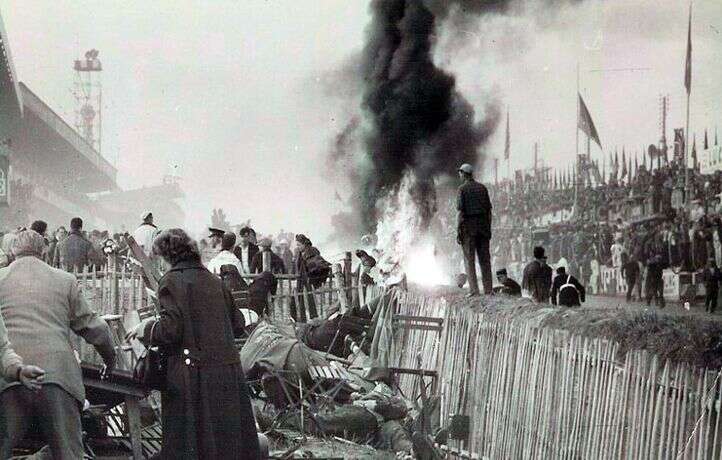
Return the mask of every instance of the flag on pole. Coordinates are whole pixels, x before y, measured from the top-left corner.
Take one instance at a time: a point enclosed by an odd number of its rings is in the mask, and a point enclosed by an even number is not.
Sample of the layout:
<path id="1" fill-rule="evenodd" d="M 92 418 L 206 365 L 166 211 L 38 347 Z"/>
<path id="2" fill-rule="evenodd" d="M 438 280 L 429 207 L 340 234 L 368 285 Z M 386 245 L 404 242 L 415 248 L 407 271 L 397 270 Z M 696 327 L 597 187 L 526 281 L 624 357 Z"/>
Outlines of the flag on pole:
<path id="1" fill-rule="evenodd" d="M 693 144 L 691 153 L 693 169 L 697 170 L 698 164 L 697 154 L 696 147 L 696 134 L 693 134 Z"/>
<path id="2" fill-rule="evenodd" d="M 691 13 L 692 7 L 690 2 L 689 14 L 688 31 L 688 37 L 686 57 L 685 72 L 685 86 L 688 96 L 691 91 L 692 70 L 691 68 L 692 64 L 691 59 L 692 54 L 691 31 Z"/>
<path id="3" fill-rule="evenodd" d="M 618 152 L 615 147 L 614 161 L 613 164 L 613 174 L 614 180 L 616 180 L 620 179 L 619 174 L 620 170 L 619 169 L 619 165 Z"/>
<path id="4" fill-rule="evenodd" d="M 632 157 L 630 153 L 630 156 L 628 160 L 628 183 L 632 180 L 633 176 L 632 161 Z"/>
<path id="5" fill-rule="evenodd" d="M 647 167 L 647 153 L 645 149 L 643 147 L 642 151 L 643 155 L 643 165 L 646 171 Z"/>
<path id="6" fill-rule="evenodd" d="M 628 172 L 627 168 L 626 155 L 624 147 L 623 146 L 622 161 L 622 168 L 620 178 L 620 180 L 625 178 Z"/>
<path id="7" fill-rule="evenodd" d="M 704 150 L 706 150 L 709 148 L 708 139 L 708 135 L 707 130 L 705 127 L 704 138 Z"/>
<path id="8" fill-rule="evenodd" d="M 509 116 L 509 112 L 507 108 L 506 130 L 505 146 L 504 155 L 504 160 L 508 160 L 510 156 L 510 137 Z"/>
<path id="9" fill-rule="evenodd" d="M 580 94 L 578 94 L 580 108 L 579 111 L 578 128 L 582 130 L 589 138 L 593 140 L 597 143 L 600 148 L 602 148 L 600 140 L 595 126 L 593 122 L 590 114 Z"/>

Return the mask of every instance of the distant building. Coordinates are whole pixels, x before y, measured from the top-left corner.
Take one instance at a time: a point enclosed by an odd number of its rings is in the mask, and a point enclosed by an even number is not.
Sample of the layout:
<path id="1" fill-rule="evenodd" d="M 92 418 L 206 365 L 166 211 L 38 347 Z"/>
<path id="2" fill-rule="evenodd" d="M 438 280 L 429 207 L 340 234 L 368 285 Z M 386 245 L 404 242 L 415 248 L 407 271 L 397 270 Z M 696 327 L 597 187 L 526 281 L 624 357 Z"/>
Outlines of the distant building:
<path id="1" fill-rule="evenodd" d="M 73 216 L 82 216 L 88 228 L 108 229 L 113 231 L 130 230 L 138 226 L 141 212 L 152 209 L 162 227 L 183 224 L 184 214 L 178 203 L 171 200 L 184 196 L 177 183 L 168 183 L 144 189 L 125 191 L 120 190 L 116 182 L 117 170 L 84 138 L 28 87 L 17 80 L 7 36 L 0 13 L 0 140 L 3 144 L 3 151 L 9 154 L 9 174 L 6 182 L 9 186 L 9 206 L 0 206 L 0 231 L 19 225 L 26 225 L 34 219 L 47 220 L 51 228 L 67 224 Z"/>

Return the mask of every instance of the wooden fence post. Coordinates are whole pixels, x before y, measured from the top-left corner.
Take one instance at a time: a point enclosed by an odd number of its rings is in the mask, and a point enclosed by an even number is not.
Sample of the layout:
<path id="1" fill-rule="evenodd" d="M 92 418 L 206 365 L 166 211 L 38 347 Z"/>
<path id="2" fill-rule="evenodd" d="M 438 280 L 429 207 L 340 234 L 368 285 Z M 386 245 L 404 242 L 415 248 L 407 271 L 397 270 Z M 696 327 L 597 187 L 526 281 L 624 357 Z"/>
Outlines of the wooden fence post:
<path id="1" fill-rule="evenodd" d="M 339 290 L 339 295 L 338 297 L 340 304 L 341 313 L 345 313 L 348 309 L 348 300 L 344 292 L 344 282 L 343 275 L 340 264 L 333 264 L 333 275 L 336 282 L 337 289 Z"/>
<path id="2" fill-rule="evenodd" d="M 262 268 L 264 272 L 271 272 L 271 254 L 270 250 L 264 249 L 262 252 Z"/>
<path id="3" fill-rule="evenodd" d="M 118 258 L 117 254 L 112 254 L 108 256 L 108 266 L 111 268 L 105 272 L 112 278 L 109 280 L 110 286 L 110 297 L 113 314 L 119 314 L 120 308 L 119 276 L 118 263 Z"/>
<path id="4" fill-rule="evenodd" d="M 350 251 L 345 253 L 344 264 L 344 280 L 345 294 L 348 302 L 352 301 L 351 289 L 352 283 L 352 254 Z"/>

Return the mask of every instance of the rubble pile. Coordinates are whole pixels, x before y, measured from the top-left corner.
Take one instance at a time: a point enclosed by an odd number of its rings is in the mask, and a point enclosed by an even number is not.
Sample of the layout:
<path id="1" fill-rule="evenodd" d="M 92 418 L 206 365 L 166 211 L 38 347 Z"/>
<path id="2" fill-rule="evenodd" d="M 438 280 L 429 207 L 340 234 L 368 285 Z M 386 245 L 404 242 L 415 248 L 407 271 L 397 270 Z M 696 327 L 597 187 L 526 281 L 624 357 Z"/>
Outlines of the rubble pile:
<path id="1" fill-rule="evenodd" d="M 267 318 L 249 327 L 249 335 L 240 352 L 242 364 L 245 370 L 260 428 L 268 437 L 288 449 L 298 444 L 298 451 L 304 450 L 301 445 L 311 439 L 343 440 L 394 454 L 398 458 L 441 458 L 434 446 L 432 419 L 438 419 L 438 399 L 423 396 L 419 401 L 407 399 L 399 390 L 389 369 L 392 348 L 391 317 L 396 297 L 395 287 L 362 307 L 351 308 L 346 313 L 334 308 L 327 317 L 313 320 L 304 325 L 280 324 Z"/>

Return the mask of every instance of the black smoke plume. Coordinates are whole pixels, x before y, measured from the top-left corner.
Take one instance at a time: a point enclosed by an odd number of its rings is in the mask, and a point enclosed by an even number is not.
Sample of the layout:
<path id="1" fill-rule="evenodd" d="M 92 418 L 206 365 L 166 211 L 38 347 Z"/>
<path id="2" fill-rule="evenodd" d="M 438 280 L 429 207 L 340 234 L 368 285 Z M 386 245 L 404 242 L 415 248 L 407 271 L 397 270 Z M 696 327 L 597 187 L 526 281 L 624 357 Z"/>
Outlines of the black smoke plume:
<path id="1" fill-rule="evenodd" d="M 486 10 L 497 11 L 507 2 L 478 2 L 439 0 L 373 0 L 371 4 L 372 21 L 367 32 L 367 42 L 363 50 L 360 72 L 364 82 L 363 104 L 364 124 L 355 119 L 337 138 L 330 160 L 335 163 L 347 161 L 349 156 L 361 155 L 360 161 L 354 161 L 354 168 L 346 168 L 356 189 L 353 200 L 363 231 L 374 232 L 379 216 L 377 205 L 382 198 L 394 196 L 406 174 L 410 174 L 413 180 L 411 194 L 421 217 L 422 229 L 428 225 L 436 211 L 436 184 L 453 179 L 460 163 L 478 164 L 484 144 L 494 131 L 499 121 L 499 111 L 495 102 L 489 102 L 484 119 L 477 120 L 472 105 L 456 90 L 454 76 L 436 66 L 433 60 L 433 49 L 438 21 L 467 4 L 473 5 L 473 13 L 478 14 Z M 354 133 L 362 138 L 360 144 L 352 148 L 348 138 Z M 475 3 L 489 3 L 485 8 Z"/>

